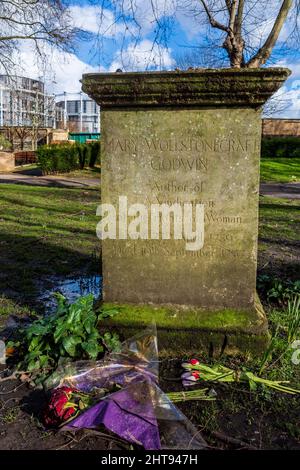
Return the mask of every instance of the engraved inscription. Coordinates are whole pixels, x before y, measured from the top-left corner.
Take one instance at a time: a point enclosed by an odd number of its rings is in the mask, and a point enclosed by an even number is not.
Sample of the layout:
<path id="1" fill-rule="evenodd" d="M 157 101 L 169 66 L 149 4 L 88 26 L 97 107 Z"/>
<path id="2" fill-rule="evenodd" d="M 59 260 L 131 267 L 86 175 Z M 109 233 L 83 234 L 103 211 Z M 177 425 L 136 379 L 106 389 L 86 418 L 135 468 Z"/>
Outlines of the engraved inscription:
<path id="1" fill-rule="evenodd" d="M 222 138 L 217 137 L 209 139 L 198 137 L 192 137 L 188 138 L 171 138 L 167 139 L 155 138 L 139 138 L 135 139 L 131 138 L 114 138 L 108 139 L 105 149 L 118 152 L 135 153 L 141 150 L 145 150 L 159 152 L 170 152 L 174 153 L 199 152 L 204 153 L 206 152 L 223 153 L 258 151 L 260 147 L 260 142 L 250 137 Z"/>
<path id="2" fill-rule="evenodd" d="M 165 159 L 151 159 L 150 163 L 152 170 L 157 171 L 168 171 L 173 170 L 177 171 L 178 170 L 186 172 L 195 170 L 198 171 L 203 170 L 201 171 L 207 172 L 208 166 L 208 158 L 194 158 L 196 159 L 180 158 L 169 159 L 163 158 Z"/>

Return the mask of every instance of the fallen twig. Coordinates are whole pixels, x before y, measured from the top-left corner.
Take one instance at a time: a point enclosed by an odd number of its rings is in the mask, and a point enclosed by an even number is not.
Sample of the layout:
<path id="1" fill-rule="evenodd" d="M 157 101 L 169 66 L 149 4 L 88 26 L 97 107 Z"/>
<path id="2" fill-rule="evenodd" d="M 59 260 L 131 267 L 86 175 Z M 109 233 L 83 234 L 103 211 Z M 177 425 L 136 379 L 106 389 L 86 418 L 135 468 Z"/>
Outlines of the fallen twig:
<path id="1" fill-rule="evenodd" d="M 0 379 L 0 383 L 11 380 L 18 380 L 20 375 L 24 374 L 28 374 L 28 372 L 26 371 L 14 371 L 12 374 L 6 377 L 1 377 Z"/>
<path id="2" fill-rule="evenodd" d="M 243 448 L 250 450 L 258 450 L 258 448 L 239 439 L 228 436 L 220 432 L 216 431 L 210 431 L 210 434 L 217 439 L 222 441 L 228 444 L 230 444 Z"/>
<path id="3" fill-rule="evenodd" d="M 90 437 L 93 435 L 110 442 L 114 442 L 118 444 L 127 448 L 128 446 L 128 442 L 112 435 L 96 430 L 90 429 L 85 429 L 83 435 L 79 438 L 81 439 L 76 439 L 76 437 L 71 437 L 71 440 L 59 447 L 51 450 L 59 450 L 65 447 L 66 447 L 73 442 L 78 443 L 85 439 L 85 438 Z M 62 428 L 61 432 L 65 432 Z M 71 433 L 75 431 L 74 430 L 68 432 L 70 432 Z"/>
<path id="4" fill-rule="evenodd" d="M 23 381 L 22 383 L 18 385 L 11 390 L 4 392 L 0 392 L 1 397 L 2 395 L 6 395 L 12 393 L 14 393 L 25 384 L 24 383 Z"/>

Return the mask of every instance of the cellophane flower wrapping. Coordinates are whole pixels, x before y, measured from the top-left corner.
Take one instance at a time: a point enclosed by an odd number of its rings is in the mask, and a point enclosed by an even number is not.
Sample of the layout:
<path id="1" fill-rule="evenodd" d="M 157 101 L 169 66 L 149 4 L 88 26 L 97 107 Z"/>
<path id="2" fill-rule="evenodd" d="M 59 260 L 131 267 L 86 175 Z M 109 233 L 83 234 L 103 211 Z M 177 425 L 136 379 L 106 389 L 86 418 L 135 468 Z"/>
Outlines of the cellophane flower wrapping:
<path id="1" fill-rule="evenodd" d="M 187 419 L 158 386 L 158 361 L 157 338 L 155 325 L 124 342 L 121 351 L 108 354 L 101 361 L 82 361 L 62 364 L 48 380 L 45 384 L 46 390 L 66 386 L 72 387 L 95 397 L 95 403 L 66 424 L 62 429 L 75 430 L 79 428 L 91 428 L 96 429 L 103 425 L 112 432 L 131 443 L 141 446 L 148 450 L 163 449 L 206 449 L 206 443 L 191 422 Z"/>

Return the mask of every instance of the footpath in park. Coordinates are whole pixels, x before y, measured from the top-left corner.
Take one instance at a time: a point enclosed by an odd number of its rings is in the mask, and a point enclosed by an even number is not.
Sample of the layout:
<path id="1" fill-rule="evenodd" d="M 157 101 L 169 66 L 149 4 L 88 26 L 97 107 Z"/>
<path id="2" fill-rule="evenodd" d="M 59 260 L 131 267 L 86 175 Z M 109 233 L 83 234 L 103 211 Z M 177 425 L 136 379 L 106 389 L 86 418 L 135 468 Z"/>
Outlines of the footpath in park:
<path id="1" fill-rule="evenodd" d="M 20 184 L 34 186 L 52 187 L 71 188 L 81 188 L 98 187 L 100 183 L 100 177 L 96 178 L 74 177 L 68 177 L 53 175 L 41 176 L 43 175 L 26 174 L 14 172 L 12 173 L 0 173 L 0 184 Z"/>
<path id="2" fill-rule="evenodd" d="M 7 183 L 37 186 L 52 187 L 75 188 L 79 188 L 98 187 L 100 183 L 100 176 L 96 178 L 76 177 L 68 177 L 53 175 L 42 176 L 37 170 L 30 172 L 22 172 L 24 171 L 9 173 L 0 173 L 0 184 Z M 296 199 L 300 199 L 300 183 L 261 183 L 260 188 L 260 194 L 264 196 L 269 196 L 279 198 Z"/>

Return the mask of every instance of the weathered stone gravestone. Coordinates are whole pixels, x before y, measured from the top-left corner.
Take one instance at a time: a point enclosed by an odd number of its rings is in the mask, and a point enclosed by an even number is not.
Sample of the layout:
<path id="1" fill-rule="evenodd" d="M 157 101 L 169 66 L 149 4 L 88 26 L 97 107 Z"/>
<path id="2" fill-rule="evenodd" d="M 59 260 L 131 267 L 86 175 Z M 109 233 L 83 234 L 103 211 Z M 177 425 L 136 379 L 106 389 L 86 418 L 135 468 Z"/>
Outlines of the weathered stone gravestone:
<path id="1" fill-rule="evenodd" d="M 101 106 L 102 134 L 102 162 L 101 187 L 102 203 L 114 204 L 121 220 L 123 216 L 118 210 L 120 202 L 119 197 L 126 196 L 128 209 L 132 204 L 143 204 L 150 209 L 153 204 L 204 204 L 204 244 L 201 248 L 188 250 L 186 239 L 151 239 L 150 226 L 147 239 L 126 239 L 126 234 L 117 232 L 117 240 L 106 239 L 102 241 L 104 302 L 123 304 L 123 312 L 116 318 L 116 322 L 129 328 L 142 327 L 154 319 L 159 329 L 162 347 L 196 349 L 205 345 L 218 350 L 223 347 L 232 352 L 240 348 L 256 350 L 265 345 L 268 336 L 266 319 L 256 295 L 259 177 L 259 168 L 261 133 L 261 107 L 282 84 L 289 75 L 288 69 L 268 69 L 238 70 L 231 69 L 178 72 L 91 74 L 83 76 L 83 90 Z"/>

